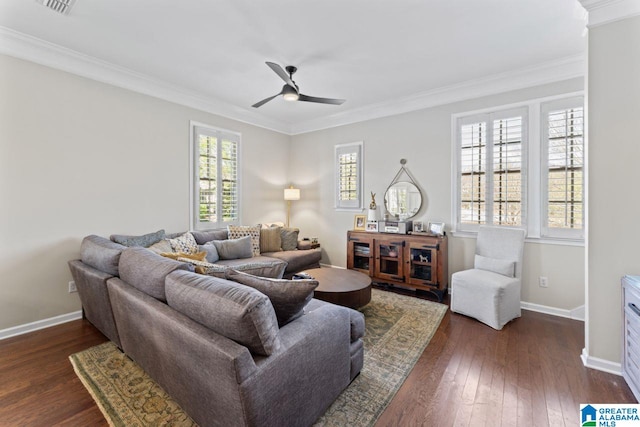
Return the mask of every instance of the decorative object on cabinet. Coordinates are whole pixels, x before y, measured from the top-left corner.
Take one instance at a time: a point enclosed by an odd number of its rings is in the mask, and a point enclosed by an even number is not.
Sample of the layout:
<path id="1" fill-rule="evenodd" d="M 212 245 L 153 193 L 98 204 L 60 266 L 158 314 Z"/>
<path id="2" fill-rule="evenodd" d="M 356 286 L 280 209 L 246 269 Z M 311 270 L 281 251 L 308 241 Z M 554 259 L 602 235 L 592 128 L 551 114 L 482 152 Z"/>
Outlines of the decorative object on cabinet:
<path id="1" fill-rule="evenodd" d="M 412 227 L 412 231 L 415 232 L 423 232 L 423 226 L 422 222 L 418 221 L 413 221 Z"/>
<path id="2" fill-rule="evenodd" d="M 378 222 L 376 221 L 367 221 L 366 227 L 366 231 L 371 232 L 378 232 Z"/>
<path id="3" fill-rule="evenodd" d="M 400 159 L 401 167 L 389 186 L 386 191 L 384 197 L 384 203 L 386 211 L 392 216 L 391 220 L 401 221 L 405 221 L 413 217 L 418 213 L 422 206 L 423 200 L 421 192 L 415 180 L 409 170 L 405 167 L 406 159 Z M 401 181 L 400 178 L 404 173 L 410 181 Z"/>
<path id="4" fill-rule="evenodd" d="M 354 230 L 365 230 L 366 217 L 365 215 L 357 214 L 354 219 Z"/>
<path id="5" fill-rule="evenodd" d="M 428 229 L 429 233 L 437 235 L 441 235 L 445 234 L 444 230 L 445 224 L 444 222 L 429 222 Z"/>
<path id="6" fill-rule="evenodd" d="M 640 337 L 640 276 L 631 276 L 627 275 L 622 278 L 623 294 L 623 304 L 624 320 L 623 331 L 624 335 L 623 342 L 622 373 L 624 379 L 636 398 L 640 400 L 640 343 L 637 338 Z"/>
<path id="7" fill-rule="evenodd" d="M 290 223 L 289 221 L 290 217 L 291 201 L 294 200 L 300 200 L 300 189 L 294 188 L 292 184 L 289 188 L 284 189 L 284 200 L 287 201 L 287 206 L 286 227 L 288 228 Z"/>
<path id="8" fill-rule="evenodd" d="M 501 330 L 506 323 L 521 316 L 521 282 L 525 231 L 521 229 L 502 227 L 480 226 L 477 234 L 474 268 L 457 272 L 452 275 L 451 306 L 451 311 L 472 317 L 497 330 Z"/>
<path id="9" fill-rule="evenodd" d="M 441 303 L 448 288 L 447 236 L 419 235 L 405 235 L 382 233 L 376 234 L 349 230 L 347 238 L 347 268 L 356 270 L 369 275 L 376 285 L 406 287 L 410 289 L 427 291 L 435 294 Z"/>

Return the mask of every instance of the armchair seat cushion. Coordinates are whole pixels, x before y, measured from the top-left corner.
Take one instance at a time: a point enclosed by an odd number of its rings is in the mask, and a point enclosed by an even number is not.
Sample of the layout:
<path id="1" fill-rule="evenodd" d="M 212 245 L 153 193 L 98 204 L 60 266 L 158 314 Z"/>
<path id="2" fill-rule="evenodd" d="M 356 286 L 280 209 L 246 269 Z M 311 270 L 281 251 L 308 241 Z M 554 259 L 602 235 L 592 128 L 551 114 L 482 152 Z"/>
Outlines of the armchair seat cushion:
<path id="1" fill-rule="evenodd" d="M 520 303 L 520 293 L 521 283 L 519 278 L 513 278 L 489 271 L 478 269 L 472 269 L 453 273 L 452 278 L 452 284 L 451 311 L 473 317 L 498 330 L 511 320 L 521 316 Z"/>

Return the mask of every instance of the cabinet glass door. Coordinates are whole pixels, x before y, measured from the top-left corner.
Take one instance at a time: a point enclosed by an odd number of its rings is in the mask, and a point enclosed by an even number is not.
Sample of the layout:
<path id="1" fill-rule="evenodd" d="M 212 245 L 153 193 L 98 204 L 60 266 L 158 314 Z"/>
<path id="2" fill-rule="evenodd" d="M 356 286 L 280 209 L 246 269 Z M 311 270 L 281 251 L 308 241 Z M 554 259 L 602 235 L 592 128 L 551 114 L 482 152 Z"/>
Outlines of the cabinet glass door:
<path id="1" fill-rule="evenodd" d="M 432 285 L 437 284 L 436 270 L 437 262 L 437 246 L 426 245 L 422 245 L 415 243 L 410 243 L 408 255 L 409 259 L 407 263 L 408 269 L 407 273 L 408 283 L 417 284 L 423 284 Z"/>
<path id="2" fill-rule="evenodd" d="M 373 239 L 349 236 L 348 241 L 348 247 L 347 268 L 357 270 L 370 276 L 373 276 Z"/>
<path id="3" fill-rule="evenodd" d="M 378 277 L 401 281 L 404 280 L 403 273 L 403 252 L 404 246 L 403 241 L 398 241 L 376 240 L 376 276 Z"/>

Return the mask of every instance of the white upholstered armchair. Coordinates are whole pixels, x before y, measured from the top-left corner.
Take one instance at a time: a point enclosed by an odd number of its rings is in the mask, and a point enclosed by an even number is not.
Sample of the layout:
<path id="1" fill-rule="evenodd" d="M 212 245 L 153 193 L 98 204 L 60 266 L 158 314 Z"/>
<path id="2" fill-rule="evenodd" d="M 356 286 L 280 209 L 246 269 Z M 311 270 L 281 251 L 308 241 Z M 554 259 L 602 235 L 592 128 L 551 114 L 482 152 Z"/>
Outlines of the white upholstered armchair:
<path id="1" fill-rule="evenodd" d="M 451 311 L 473 317 L 497 330 L 501 330 L 505 324 L 521 315 L 520 303 L 522 266 L 525 230 L 501 227 L 481 226 L 477 236 L 476 251 L 473 269 L 456 272 L 452 275 L 451 292 Z"/>

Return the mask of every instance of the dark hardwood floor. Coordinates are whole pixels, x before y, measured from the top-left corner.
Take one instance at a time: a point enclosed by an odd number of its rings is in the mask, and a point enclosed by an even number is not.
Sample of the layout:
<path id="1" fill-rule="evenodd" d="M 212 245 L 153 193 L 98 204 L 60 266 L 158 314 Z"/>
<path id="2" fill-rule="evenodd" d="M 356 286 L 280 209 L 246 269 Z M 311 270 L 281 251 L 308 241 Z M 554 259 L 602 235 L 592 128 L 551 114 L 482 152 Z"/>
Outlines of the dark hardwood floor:
<path id="1" fill-rule="evenodd" d="M 397 394 L 378 421 L 377 426 L 547 426 L 574 426 L 579 424 L 579 403 L 625 403 L 636 402 L 622 377 L 584 368 L 579 357 L 584 344 L 584 324 L 580 322 L 527 311 L 523 311 L 523 317 L 509 324 L 501 331 L 496 331 L 474 320 L 448 312 L 426 350 Z M 32 333 L 0 341 L 0 426 L 107 426 L 106 422 L 91 397 L 77 378 L 68 359 L 69 355 L 105 341 L 105 337 L 86 320 L 79 320 Z"/>

